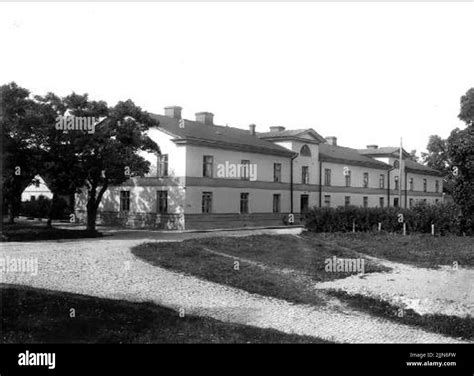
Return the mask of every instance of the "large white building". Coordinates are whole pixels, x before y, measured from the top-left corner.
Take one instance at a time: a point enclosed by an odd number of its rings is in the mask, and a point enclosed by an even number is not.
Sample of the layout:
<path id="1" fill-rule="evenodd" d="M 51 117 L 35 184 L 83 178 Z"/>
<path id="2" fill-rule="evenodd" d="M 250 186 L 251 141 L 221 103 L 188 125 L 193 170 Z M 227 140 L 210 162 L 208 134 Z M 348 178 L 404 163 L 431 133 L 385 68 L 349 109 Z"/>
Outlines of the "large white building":
<path id="1" fill-rule="evenodd" d="M 401 166 L 394 166 L 399 157 L 399 148 L 378 148 L 373 145 L 361 150 L 338 146 L 336 137 L 324 138 L 312 129 L 287 130 L 283 127 L 271 127 L 269 132 L 257 133 L 254 125 L 250 125 L 249 130 L 213 124 L 213 114 L 207 112 L 197 113 L 194 121 L 181 119 L 181 107 L 165 107 L 165 115 L 151 115 L 160 123 L 158 127 L 149 130 L 149 135 L 160 147 L 162 155 L 142 154 L 153 164 L 150 173 L 142 178 L 133 178 L 121 185 L 107 190 L 99 207 L 98 222 L 111 225 L 168 229 L 222 228 L 270 225 L 282 225 L 290 213 L 294 213 L 297 224 L 301 214 L 311 207 L 333 207 L 351 205 L 367 207 L 386 206 L 410 207 L 418 200 L 434 203 L 442 200 L 442 175 L 409 159 L 409 154 L 404 151 Z M 76 216 L 83 221 L 85 215 L 85 192 L 76 199 Z"/>

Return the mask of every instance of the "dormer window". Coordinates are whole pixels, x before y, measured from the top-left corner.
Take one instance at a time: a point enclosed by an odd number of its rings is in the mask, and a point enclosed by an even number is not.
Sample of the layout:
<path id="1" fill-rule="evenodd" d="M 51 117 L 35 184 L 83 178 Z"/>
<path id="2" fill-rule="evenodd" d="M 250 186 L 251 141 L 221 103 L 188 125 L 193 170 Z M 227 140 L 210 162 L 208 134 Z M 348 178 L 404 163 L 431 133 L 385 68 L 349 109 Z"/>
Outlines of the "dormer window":
<path id="1" fill-rule="evenodd" d="M 311 152 L 308 146 L 309 145 L 303 145 L 300 151 L 300 155 L 303 156 L 307 157 L 311 157 Z"/>

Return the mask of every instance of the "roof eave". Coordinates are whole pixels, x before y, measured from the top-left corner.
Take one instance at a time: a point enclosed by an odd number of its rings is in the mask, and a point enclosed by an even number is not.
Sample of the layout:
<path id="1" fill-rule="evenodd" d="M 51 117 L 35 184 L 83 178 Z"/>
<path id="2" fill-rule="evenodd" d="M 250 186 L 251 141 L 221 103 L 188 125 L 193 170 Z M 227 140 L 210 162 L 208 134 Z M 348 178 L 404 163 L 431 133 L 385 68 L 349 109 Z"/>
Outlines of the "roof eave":
<path id="1" fill-rule="evenodd" d="M 353 165 L 357 166 L 370 167 L 377 169 L 383 170 L 387 170 L 391 168 L 391 166 L 387 164 L 383 163 L 374 163 L 371 161 L 358 161 L 351 159 L 337 158 L 320 154 L 319 159 L 320 161 L 325 162 L 340 163 L 344 163 L 348 165 Z"/>
<path id="2" fill-rule="evenodd" d="M 280 156 L 291 157 L 298 154 L 289 150 L 278 150 L 264 147 L 231 143 L 216 141 L 207 140 L 195 138 L 175 138 L 171 140 L 177 144 L 182 145 L 190 144 L 193 145 L 198 145 L 212 147 L 222 149 L 230 149 L 240 151 L 248 151 L 261 154 L 265 154 L 276 155 Z"/>

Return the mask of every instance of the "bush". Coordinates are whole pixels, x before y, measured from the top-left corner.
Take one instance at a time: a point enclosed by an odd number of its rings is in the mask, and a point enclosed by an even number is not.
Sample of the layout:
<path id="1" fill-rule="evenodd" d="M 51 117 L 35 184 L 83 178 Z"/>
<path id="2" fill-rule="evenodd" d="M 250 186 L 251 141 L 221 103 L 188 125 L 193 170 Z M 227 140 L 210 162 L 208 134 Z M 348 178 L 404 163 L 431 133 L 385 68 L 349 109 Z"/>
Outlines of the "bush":
<path id="1" fill-rule="evenodd" d="M 49 213 L 52 205 L 52 200 L 48 198 L 41 197 L 36 200 L 23 202 L 21 204 L 21 208 L 20 215 L 25 216 L 31 218 L 48 218 Z M 63 198 L 59 198 L 56 203 L 53 209 L 52 214 L 52 219 L 68 219 L 69 215 L 71 211 L 67 203 Z"/>
<path id="2" fill-rule="evenodd" d="M 458 207 L 454 204 L 444 204 L 428 205 L 424 203 L 419 203 L 411 209 L 395 208 L 361 208 L 349 206 L 350 207 L 326 208 L 312 208 L 307 214 L 305 220 L 305 226 L 309 231 L 318 232 L 347 232 L 352 231 L 354 222 L 356 231 L 376 231 L 378 227 L 378 223 L 381 223 L 383 231 L 392 232 L 403 232 L 403 224 L 399 222 L 399 214 L 403 214 L 403 220 L 406 224 L 406 232 L 431 233 L 431 224 L 435 225 L 436 234 L 461 234 L 460 221 L 460 212 Z"/>

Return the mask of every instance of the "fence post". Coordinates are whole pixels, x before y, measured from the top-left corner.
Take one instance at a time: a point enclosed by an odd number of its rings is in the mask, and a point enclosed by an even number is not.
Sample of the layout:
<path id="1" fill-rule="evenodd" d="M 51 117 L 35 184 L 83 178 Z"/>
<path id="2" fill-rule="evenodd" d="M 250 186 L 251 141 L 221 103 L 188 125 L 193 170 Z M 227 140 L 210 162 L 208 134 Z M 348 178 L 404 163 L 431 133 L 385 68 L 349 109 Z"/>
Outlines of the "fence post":
<path id="1" fill-rule="evenodd" d="M 435 226 L 433 223 L 431 226 L 431 233 L 433 237 L 435 234 Z"/>
<path id="2" fill-rule="evenodd" d="M 378 232 L 382 231 L 381 230 L 381 224 L 379 221 L 378 226 Z"/>
<path id="3" fill-rule="evenodd" d="M 353 231 L 351 232 L 355 233 L 355 220 L 353 223 Z"/>
<path id="4" fill-rule="evenodd" d="M 406 224 L 404 221 L 403 226 L 403 236 L 406 236 Z"/>

